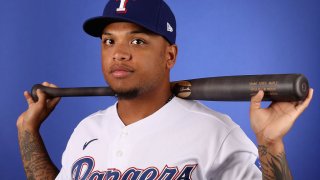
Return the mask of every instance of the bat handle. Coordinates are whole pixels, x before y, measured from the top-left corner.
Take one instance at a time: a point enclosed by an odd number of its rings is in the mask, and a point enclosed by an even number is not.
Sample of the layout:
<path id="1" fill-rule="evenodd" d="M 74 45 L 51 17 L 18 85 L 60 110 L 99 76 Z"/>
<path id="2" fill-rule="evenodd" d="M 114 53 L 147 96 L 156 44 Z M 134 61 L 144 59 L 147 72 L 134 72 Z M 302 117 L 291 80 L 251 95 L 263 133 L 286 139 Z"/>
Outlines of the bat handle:
<path id="1" fill-rule="evenodd" d="M 62 97 L 66 97 L 85 96 L 114 96 L 115 94 L 110 87 L 91 87 L 71 88 L 53 88 L 44 86 L 40 84 L 36 84 L 32 87 L 31 94 L 31 95 L 33 99 L 35 102 L 38 101 L 38 97 L 36 93 L 37 89 L 39 89 L 44 92 L 47 96 L 49 98 Z"/>
<path id="2" fill-rule="evenodd" d="M 52 88 L 49 88 L 40 84 L 35 84 L 32 88 L 31 93 L 32 99 L 36 102 L 38 101 L 38 97 L 36 91 L 39 89 L 43 92 L 49 97 L 47 98 L 53 98 L 55 97 L 51 90 L 50 89 Z"/>

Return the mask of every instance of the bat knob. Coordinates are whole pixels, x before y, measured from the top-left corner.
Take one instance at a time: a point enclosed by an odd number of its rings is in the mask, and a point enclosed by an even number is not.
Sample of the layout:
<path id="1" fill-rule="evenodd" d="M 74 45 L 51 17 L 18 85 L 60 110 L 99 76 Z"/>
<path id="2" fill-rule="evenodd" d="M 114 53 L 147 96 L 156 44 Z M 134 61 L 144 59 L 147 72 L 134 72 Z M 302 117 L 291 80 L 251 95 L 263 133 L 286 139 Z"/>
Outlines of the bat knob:
<path id="1" fill-rule="evenodd" d="M 44 86 L 40 84 L 36 84 L 32 87 L 31 92 L 31 94 L 33 101 L 37 102 L 38 100 L 38 99 L 37 92 L 36 94 L 37 89 L 43 89 Z"/>
<path id="2" fill-rule="evenodd" d="M 303 75 L 299 75 L 297 78 L 297 79 L 294 85 L 295 87 L 295 93 L 297 97 L 297 100 L 303 100 L 307 97 L 309 90 L 309 84 L 307 78 Z"/>

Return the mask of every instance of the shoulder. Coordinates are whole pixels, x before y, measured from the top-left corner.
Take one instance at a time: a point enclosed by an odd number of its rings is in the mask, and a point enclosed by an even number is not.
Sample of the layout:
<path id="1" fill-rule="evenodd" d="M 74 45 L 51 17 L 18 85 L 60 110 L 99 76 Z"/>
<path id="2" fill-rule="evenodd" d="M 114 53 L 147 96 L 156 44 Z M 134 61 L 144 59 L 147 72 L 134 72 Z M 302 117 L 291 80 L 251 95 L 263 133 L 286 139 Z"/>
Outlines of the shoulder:
<path id="1" fill-rule="evenodd" d="M 184 134 L 188 134 L 188 138 L 194 138 L 192 142 L 202 142 L 207 144 L 215 149 L 221 146 L 227 138 L 234 138 L 234 136 L 230 136 L 230 134 L 234 134 L 234 132 L 242 131 L 238 124 L 237 124 L 227 115 L 216 111 L 209 108 L 198 101 L 179 99 L 181 98 L 175 98 L 171 105 L 171 109 L 168 114 L 170 120 L 165 121 L 173 126 L 175 133 L 179 132 Z M 235 133 L 238 135 L 242 135 L 238 137 L 247 139 L 245 133 Z"/>
<path id="2" fill-rule="evenodd" d="M 205 123 L 206 125 L 218 127 L 219 129 L 223 129 L 227 131 L 229 131 L 234 128 L 239 127 L 228 115 L 222 113 L 209 108 L 200 102 L 199 101 L 180 99 L 182 98 L 176 98 L 176 103 L 179 104 L 179 107 L 183 113 L 187 118 L 188 119 L 192 119 L 198 123 Z"/>
<path id="3" fill-rule="evenodd" d="M 103 110 L 100 110 L 96 112 L 91 114 L 80 121 L 78 125 L 76 126 L 75 131 L 83 129 L 90 130 L 88 129 L 93 128 L 100 129 L 105 123 L 107 121 L 110 119 L 114 118 L 116 114 L 115 105 L 113 105 Z"/>
<path id="4" fill-rule="evenodd" d="M 193 142 L 202 144 L 206 144 L 207 149 L 211 152 L 210 159 L 214 159 L 217 157 L 225 156 L 227 154 L 231 154 L 239 151 L 242 152 L 246 152 L 255 156 L 257 155 L 257 151 L 255 146 L 238 124 L 237 124 L 227 115 L 209 108 L 198 101 L 179 99 L 181 98 L 176 98 L 176 105 L 178 110 L 182 115 L 180 123 L 179 121 L 180 126 L 188 132 L 192 133 L 194 137 Z"/>

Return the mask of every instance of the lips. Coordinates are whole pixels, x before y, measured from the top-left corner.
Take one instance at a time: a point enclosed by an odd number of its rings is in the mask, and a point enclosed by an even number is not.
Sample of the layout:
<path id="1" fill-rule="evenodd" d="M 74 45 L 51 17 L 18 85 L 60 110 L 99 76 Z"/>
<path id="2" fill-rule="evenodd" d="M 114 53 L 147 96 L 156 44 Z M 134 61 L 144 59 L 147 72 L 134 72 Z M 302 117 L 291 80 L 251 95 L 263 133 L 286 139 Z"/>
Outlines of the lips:
<path id="1" fill-rule="evenodd" d="M 131 67 L 120 65 L 113 65 L 112 67 L 111 65 L 110 72 L 110 73 L 113 77 L 118 78 L 125 78 L 132 74 L 134 71 Z"/>

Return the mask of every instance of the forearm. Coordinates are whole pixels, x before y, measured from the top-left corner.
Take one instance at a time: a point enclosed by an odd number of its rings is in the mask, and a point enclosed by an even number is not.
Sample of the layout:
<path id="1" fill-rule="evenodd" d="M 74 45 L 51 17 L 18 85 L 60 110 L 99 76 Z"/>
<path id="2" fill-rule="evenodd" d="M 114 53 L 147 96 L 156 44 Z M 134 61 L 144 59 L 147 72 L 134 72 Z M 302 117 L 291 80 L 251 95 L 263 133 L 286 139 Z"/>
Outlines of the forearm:
<path id="1" fill-rule="evenodd" d="M 292 178 L 291 174 L 286 157 L 284 146 L 282 142 L 274 143 L 268 143 L 260 141 L 260 143 L 258 140 L 259 146 L 258 144 L 259 158 L 261 163 L 262 169 L 263 179 L 266 180 L 291 180 Z"/>
<path id="2" fill-rule="evenodd" d="M 18 129 L 18 138 L 20 147 L 20 151 L 27 179 L 54 179 L 58 175 L 59 171 L 53 163 L 50 158 L 48 154 L 42 139 L 39 133 L 23 129 L 24 130 Z"/>

